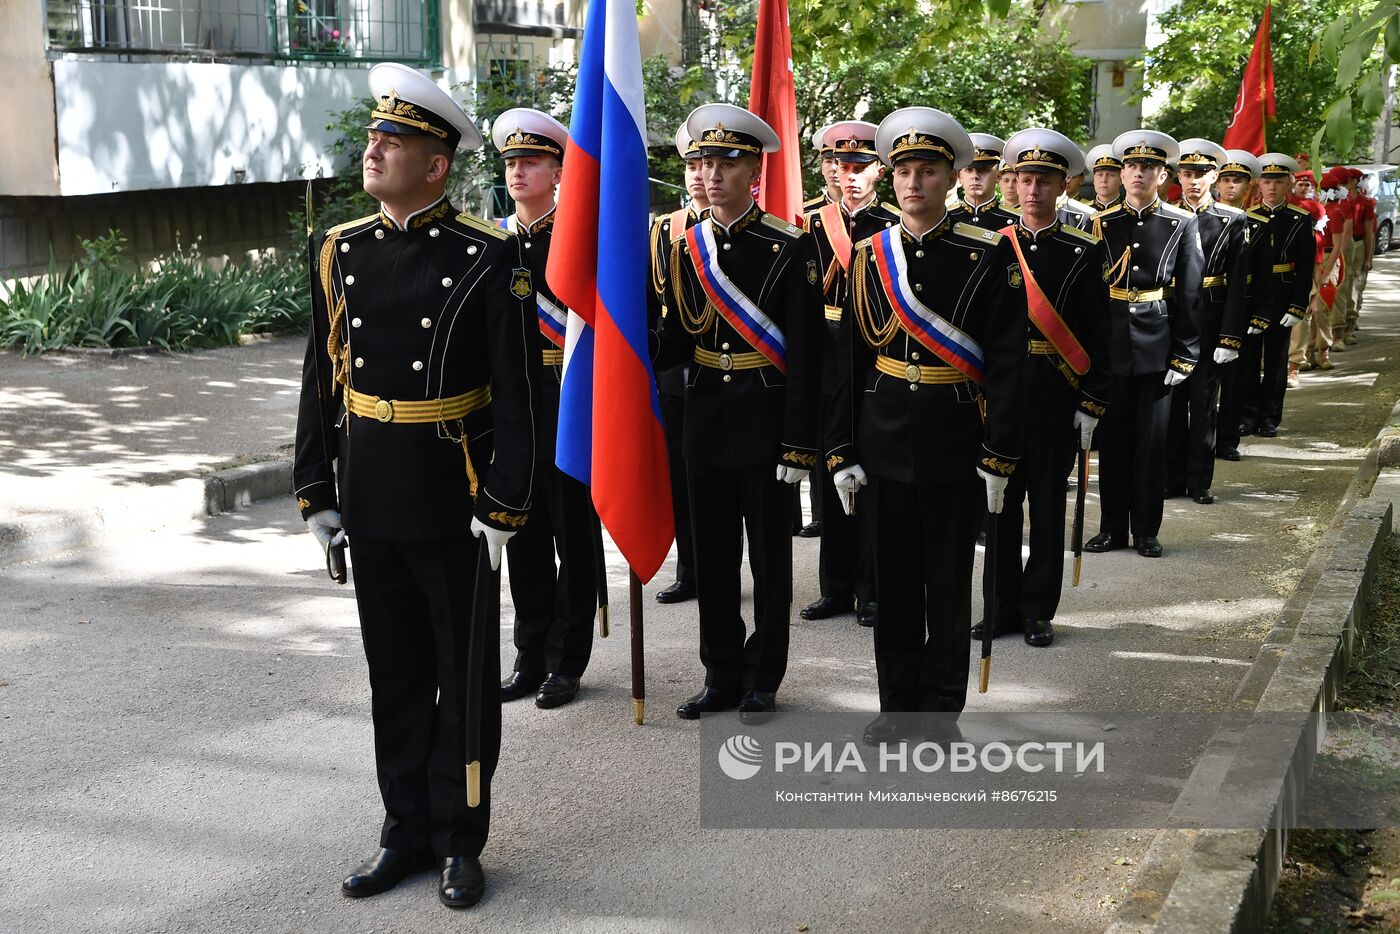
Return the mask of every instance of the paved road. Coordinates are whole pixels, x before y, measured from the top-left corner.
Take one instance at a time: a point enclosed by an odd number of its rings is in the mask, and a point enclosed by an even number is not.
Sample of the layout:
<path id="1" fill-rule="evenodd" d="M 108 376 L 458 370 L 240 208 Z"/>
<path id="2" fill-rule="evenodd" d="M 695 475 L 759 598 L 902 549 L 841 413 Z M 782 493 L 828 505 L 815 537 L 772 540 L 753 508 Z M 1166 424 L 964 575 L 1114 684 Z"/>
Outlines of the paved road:
<path id="1" fill-rule="evenodd" d="M 580 702 L 552 713 L 509 704 L 491 841 L 483 858 L 491 889 L 476 910 L 453 914 L 436 903 L 434 880 L 426 874 L 377 899 L 351 903 L 336 891 L 344 872 L 375 845 L 380 812 L 374 784 L 366 681 L 350 591 L 329 585 L 290 503 L 266 502 L 247 510 L 1 571 L 0 660 L 0 830 L 13 867 L 0 881 L 0 931 L 800 931 L 1102 931 L 1152 839 L 1151 831 L 712 831 L 698 827 L 696 727 L 669 712 L 700 683 L 693 604 L 661 609 L 649 595 L 669 581 L 669 567 L 647 591 L 649 723 L 637 729 L 629 721 L 624 565 L 614 553 L 610 565 L 616 632 L 598 645 Z M 1400 394 L 1400 261 L 1387 259 L 1373 275 L 1363 343 L 1293 392 L 1279 438 L 1249 440 L 1242 463 L 1220 465 L 1214 507 L 1170 500 L 1162 537 L 1168 556 L 1152 562 L 1127 551 L 1086 559 L 1084 587 L 1065 594 L 1055 645 L 1045 651 L 999 640 L 992 693 L 971 698 L 969 710 L 1213 710 L 1228 704 L 1375 432 Z M 103 460 L 101 435 L 144 420 L 106 375 L 147 363 L 75 361 L 73 383 L 45 392 L 88 441 L 25 433 L 16 426 L 27 376 L 55 362 L 0 359 L 0 485 L 23 475 L 53 503 L 86 463 L 143 459 L 138 443 Z M 285 444 L 298 357 L 294 342 L 273 342 L 245 375 L 234 351 L 154 361 L 197 382 L 261 380 L 273 398 L 224 400 L 226 423 L 184 426 L 173 401 L 158 434 L 172 462 L 187 453 L 203 466 Z M 876 704 L 869 632 L 849 618 L 793 625 L 792 662 L 779 703 L 794 708 L 874 711 Z M 815 598 L 816 542 L 795 540 L 797 605 Z M 63 464 L 53 448 L 65 442 L 87 452 Z M 506 666 L 512 657 L 507 604 L 501 644 Z M 267 404 L 263 429 L 239 414 Z M 100 481 L 119 493 L 127 479 L 115 470 Z M 214 376 L 215 358 L 239 376 Z"/>

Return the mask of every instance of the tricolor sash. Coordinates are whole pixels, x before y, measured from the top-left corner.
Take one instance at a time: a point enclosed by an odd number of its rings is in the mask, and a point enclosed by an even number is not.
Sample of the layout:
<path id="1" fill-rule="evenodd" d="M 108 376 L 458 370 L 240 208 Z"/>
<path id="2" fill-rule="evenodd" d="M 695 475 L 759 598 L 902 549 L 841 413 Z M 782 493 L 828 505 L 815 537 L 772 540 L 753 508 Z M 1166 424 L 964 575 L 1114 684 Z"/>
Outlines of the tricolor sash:
<path id="1" fill-rule="evenodd" d="M 552 343 L 561 348 L 564 348 L 567 325 L 567 311 L 545 295 L 543 290 L 536 288 L 537 319 L 540 332 Z M 518 234 L 518 221 L 513 214 L 498 221 L 498 227 Z"/>
<path id="2" fill-rule="evenodd" d="M 1089 356 L 1038 284 L 1022 250 L 1014 224 L 1003 229 L 999 232 L 1010 240 L 1017 257 L 1024 279 L 1029 315 L 1033 324 L 1043 333 L 1076 375 L 1081 376 L 1088 372 L 1090 365 Z"/>
<path id="3" fill-rule="evenodd" d="M 900 227 L 891 227 L 871 238 L 873 253 L 882 288 L 892 308 L 907 332 L 944 362 L 979 384 L 986 382 L 986 362 L 982 349 L 972 337 L 922 303 L 917 297 L 909 281 L 906 258 L 900 241 Z"/>
<path id="4" fill-rule="evenodd" d="M 848 272 L 853 250 L 853 245 L 840 204 L 833 202 L 822 207 L 819 212 L 828 242 L 843 270 Z"/>
<path id="5" fill-rule="evenodd" d="M 758 352 L 783 373 L 787 373 L 787 353 L 785 339 L 780 329 L 749 297 L 732 282 L 719 266 L 712 219 L 707 217 L 685 231 L 693 266 L 703 290 L 720 315 Z"/>

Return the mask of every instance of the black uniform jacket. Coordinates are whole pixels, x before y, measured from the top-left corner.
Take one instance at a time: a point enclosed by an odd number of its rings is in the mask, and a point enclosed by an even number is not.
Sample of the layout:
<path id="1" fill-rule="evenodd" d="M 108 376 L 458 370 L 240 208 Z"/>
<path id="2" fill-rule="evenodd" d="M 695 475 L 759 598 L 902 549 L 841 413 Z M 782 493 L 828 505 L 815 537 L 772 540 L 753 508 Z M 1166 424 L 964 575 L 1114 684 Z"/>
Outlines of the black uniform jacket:
<path id="1" fill-rule="evenodd" d="M 547 336 L 539 325 L 538 311 L 532 300 L 530 317 L 527 327 L 538 350 L 534 354 L 534 364 L 541 369 L 537 381 L 539 403 L 536 408 L 536 461 L 538 467 L 553 467 L 555 460 L 562 368 L 554 359 L 561 359 L 562 348 Z M 546 270 L 556 212 L 552 209 L 547 214 L 527 225 L 513 218 L 510 228 L 517 236 L 537 294 L 542 294 L 559 309 L 567 314 L 567 308 L 555 295 L 546 282 Z M 544 362 L 547 354 L 553 355 L 549 362 Z"/>
<path id="2" fill-rule="evenodd" d="M 994 196 L 977 206 L 965 198 L 949 208 L 950 220 L 954 223 L 967 223 L 983 229 L 998 231 L 1016 222 L 1020 213 L 1002 205 L 998 197 Z"/>
<path id="3" fill-rule="evenodd" d="M 821 386 L 821 292 L 816 249 L 812 237 L 798 227 L 767 214 L 755 204 L 728 228 L 713 224 L 719 268 L 782 331 L 787 351 L 787 374 L 772 366 L 727 370 L 693 363 L 695 351 L 731 355 L 756 352 L 754 347 L 713 308 L 701 284 L 685 238 L 672 242 L 664 304 L 668 310 L 656 335 L 653 364 L 657 370 L 688 364 L 683 448 L 688 462 L 728 468 L 784 464 L 810 470 L 816 463 Z"/>
<path id="4" fill-rule="evenodd" d="M 1022 389 L 1026 361 L 1026 304 L 1019 265 L 1008 241 L 994 231 L 954 221 L 950 213 L 920 238 L 900 226 L 899 246 L 904 251 L 912 288 L 921 303 L 978 341 L 986 360 L 986 383 L 917 384 L 876 369 L 876 354 L 891 358 L 900 367 L 942 366 L 942 361 L 903 328 L 883 289 L 870 238 L 858 244 L 852 267 L 852 285 L 843 314 L 826 434 L 827 464 L 832 473 L 858 463 L 870 474 L 909 484 L 947 483 L 972 477 L 974 468 L 1009 477 L 1021 452 L 1023 418 Z"/>
<path id="5" fill-rule="evenodd" d="M 684 210 L 685 229 L 673 229 L 673 214 L 664 214 L 653 222 L 650 235 L 650 266 L 651 278 L 648 293 L 648 315 L 649 327 L 654 330 L 659 328 L 661 320 L 670 310 L 664 305 L 666 288 L 670 278 L 669 261 L 672 245 L 700 216 L 692 205 Z M 684 395 L 686 375 L 686 368 L 682 366 L 656 372 L 658 391 L 663 395 L 679 397 Z"/>
<path id="6" fill-rule="evenodd" d="M 1096 233 L 1103 239 L 1107 254 L 1106 282 L 1123 297 L 1109 297 L 1110 352 L 1115 375 L 1159 373 L 1171 368 L 1188 376 L 1199 358 L 1198 307 L 1204 259 L 1195 216 L 1156 200 L 1139 212 L 1125 202 L 1095 216 Z M 1166 288 L 1167 294 L 1160 298 L 1141 297 Z"/>
<path id="7" fill-rule="evenodd" d="M 489 527 L 514 530 L 524 524 L 530 504 L 535 446 L 534 378 L 540 367 L 532 279 L 517 237 L 479 219 L 458 213 L 445 199 L 408 219 L 406 230 L 383 212 L 332 229 L 312 245 L 312 327 L 304 365 L 293 480 L 302 516 L 338 506 L 346 531 L 375 538 L 427 540 L 466 535 L 473 514 Z M 448 398 L 489 386 L 491 403 L 457 420 L 405 425 L 346 413 L 341 383 L 333 378 L 333 363 L 356 392 L 386 400 L 418 402 Z M 463 435 L 481 487 L 473 504 L 461 439 Z"/>
<path id="8" fill-rule="evenodd" d="M 846 269 L 836 255 L 836 248 L 832 241 L 832 233 L 821 213 L 825 205 L 819 205 L 807 214 L 804 222 L 816 242 L 823 293 L 825 297 L 825 318 L 829 333 L 834 335 L 839 327 L 842 308 L 848 286 Z M 855 244 L 899 222 L 899 209 L 893 205 L 880 203 L 877 198 L 851 215 L 842 201 L 838 205 L 841 220 L 847 233 L 853 255 Z"/>
<path id="9" fill-rule="evenodd" d="M 1015 228 L 1024 257 L 1038 285 L 1089 357 L 1090 367 L 1083 376 L 1076 375 L 1059 354 L 1031 352 L 1025 376 L 1026 424 L 1070 426 L 1075 409 L 1100 419 L 1107 411 L 1111 388 L 1107 287 L 1102 276 L 1106 257 L 1101 241 L 1095 235 L 1056 220 L 1051 226 L 1033 233 L 1020 223 Z M 1033 350 L 1046 349 L 1047 337 L 1028 316 L 1027 336 Z"/>
<path id="10" fill-rule="evenodd" d="M 1255 223 L 1251 228 L 1251 254 L 1250 325 L 1262 330 L 1280 321 L 1284 314 L 1291 312 L 1300 318 L 1306 315 L 1310 299 L 1315 251 L 1312 216 L 1302 207 L 1288 202 L 1273 208 L 1260 204 L 1250 210 L 1247 217 Z"/>
<path id="11" fill-rule="evenodd" d="M 1204 258 L 1198 329 L 1202 337 L 1201 355 L 1212 353 L 1215 346 L 1237 350 L 1242 349 L 1248 315 L 1247 299 L 1250 279 L 1249 223 L 1242 210 L 1209 198 L 1196 209 L 1184 201 L 1178 204 L 1181 209 L 1195 214 Z M 1203 341 L 1215 341 L 1208 347 Z"/>

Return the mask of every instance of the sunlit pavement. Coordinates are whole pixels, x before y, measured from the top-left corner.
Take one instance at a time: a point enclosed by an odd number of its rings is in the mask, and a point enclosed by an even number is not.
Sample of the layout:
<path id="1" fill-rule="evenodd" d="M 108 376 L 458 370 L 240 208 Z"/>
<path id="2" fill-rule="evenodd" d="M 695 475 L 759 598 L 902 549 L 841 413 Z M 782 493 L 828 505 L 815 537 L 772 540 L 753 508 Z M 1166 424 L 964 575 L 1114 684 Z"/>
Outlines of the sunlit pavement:
<path id="1" fill-rule="evenodd" d="M 661 608 L 651 595 L 672 581 L 669 564 L 647 588 L 648 718 L 640 729 L 630 722 L 625 566 L 615 551 L 609 558 L 614 635 L 598 642 L 579 702 L 549 713 L 521 701 L 505 707 L 505 740 L 485 865 L 489 896 L 464 914 L 441 907 L 429 873 L 371 900 L 348 901 L 337 890 L 344 873 L 376 846 L 381 815 L 373 773 L 367 685 L 351 590 L 331 585 L 290 501 L 265 501 L 244 512 L 106 538 L 100 546 L 0 571 L 4 613 L 0 621 L 0 833 L 12 858 L 0 888 L 0 929 L 20 931 L 688 931 L 1103 930 L 1153 837 L 1152 831 L 708 831 L 698 826 L 697 727 L 674 718 L 673 707 L 701 685 L 694 603 Z M 1290 392 L 1278 438 L 1246 440 L 1241 463 L 1218 462 L 1213 506 L 1170 499 L 1161 536 L 1167 556 L 1150 561 L 1129 550 L 1085 557 L 1083 587 L 1065 591 L 1051 648 L 1034 650 L 1011 636 L 996 641 L 991 692 L 970 697 L 968 711 L 1162 711 L 1223 709 L 1237 689 L 1375 434 L 1400 394 L 1400 261 L 1390 258 L 1372 272 L 1360 343 Z M 279 449 L 294 426 L 300 342 L 280 341 L 236 351 L 152 361 L 0 360 L 0 497 L 12 510 L 88 503 L 160 488 L 159 478 Z M 795 611 L 816 597 L 817 541 L 794 538 L 796 581 L 791 660 L 779 707 L 873 712 L 877 707 L 870 635 L 849 616 L 808 624 Z M 40 379 L 41 367 L 116 368 L 117 373 Z M 500 641 L 504 667 L 513 660 L 507 590 Z M 150 365 L 179 371 L 172 388 L 151 376 Z M 1096 491 L 1090 490 L 1088 534 L 1097 530 Z"/>

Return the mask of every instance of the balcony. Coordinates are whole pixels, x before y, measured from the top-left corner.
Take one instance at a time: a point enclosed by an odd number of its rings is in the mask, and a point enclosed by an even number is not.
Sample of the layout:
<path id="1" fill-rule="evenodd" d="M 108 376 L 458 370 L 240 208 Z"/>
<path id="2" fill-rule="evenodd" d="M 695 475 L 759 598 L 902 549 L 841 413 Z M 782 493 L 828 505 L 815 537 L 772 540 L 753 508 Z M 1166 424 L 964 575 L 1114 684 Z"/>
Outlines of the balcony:
<path id="1" fill-rule="evenodd" d="M 80 54 L 127 59 L 138 57 L 177 57 L 213 60 L 368 62 L 391 60 L 426 68 L 440 67 L 439 0 L 46 0 L 48 46 L 51 57 Z"/>

